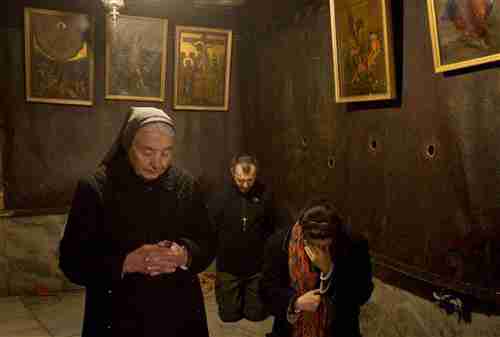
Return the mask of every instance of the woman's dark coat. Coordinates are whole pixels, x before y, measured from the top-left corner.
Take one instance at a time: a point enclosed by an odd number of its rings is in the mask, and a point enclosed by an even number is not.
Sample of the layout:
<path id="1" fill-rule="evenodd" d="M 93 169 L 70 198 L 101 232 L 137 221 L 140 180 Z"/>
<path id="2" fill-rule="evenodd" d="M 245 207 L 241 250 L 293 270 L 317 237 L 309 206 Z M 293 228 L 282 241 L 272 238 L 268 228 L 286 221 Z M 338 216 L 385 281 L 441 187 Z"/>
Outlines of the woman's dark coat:
<path id="1" fill-rule="evenodd" d="M 148 184 L 134 173 L 126 158 L 122 157 L 109 165 L 107 169 L 80 181 L 76 191 L 60 248 L 60 267 L 72 282 L 86 287 L 85 311 L 82 337 L 108 336 L 133 337 L 164 336 L 187 336 L 208 337 L 208 332 L 201 288 L 196 274 L 204 270 L 212 261 L 214 254 L 214 234 L 198 186 L 190 176 L 174 167 L 169 168 L 161 177 Z M 193 258 L 187 272 L 178 268 L 175 273 L 151 277 L 140 274 L 125 274 L 122 278 L 122 265 L 127 254 L 145 244 L 153 244 L 163 240 L 170 240 L 185 244 Z"/>
<path id="2" fill-rule="evenodd" d="M 371 264 L 367 241 L 361 238 L 353 238 L 346 233 L 342 240 L 342 245 L 336 251 L 335 264 L 331 286 L 327 293 L 330 305 L 330 312 L 332 320 L 329 328 L 332 337 L 360 337 L 359 320 L 360 306 L 368 300 L 373 290 Z M 290 277 L 288 263 L 288 246 L 290 238 L 291 229 L 276 233 L 270 238 L 265 249 L 263 272 L 263 278 L 260 285 L 260 293 L 269 310 L 275 317 L 273 329 L 273 337 L 287 337 L 292 336 L 292 326 L 287 320 L 286 314 L 291 300 L 297 297 L 295 292 L 290 283 Z"/>

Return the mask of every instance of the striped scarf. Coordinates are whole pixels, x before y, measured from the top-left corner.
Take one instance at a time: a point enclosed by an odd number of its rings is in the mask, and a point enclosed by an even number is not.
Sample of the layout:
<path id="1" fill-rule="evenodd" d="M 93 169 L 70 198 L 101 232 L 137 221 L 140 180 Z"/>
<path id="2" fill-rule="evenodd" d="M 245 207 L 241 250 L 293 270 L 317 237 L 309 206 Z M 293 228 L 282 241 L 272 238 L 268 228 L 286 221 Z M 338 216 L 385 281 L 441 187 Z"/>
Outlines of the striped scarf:
<path id="1" fill-rule="evenodd" d="M 292 229 L 290 241 L 288 250 L 289 254 L 289 269 L 291 281 L 291 285 L 295 290 L 297 298 L 309 291 L 317 288 L 319 273 L 312 271 L 310 260 L 305 251 L 304 246 L 304 241 L 302 227 L 297 222 Z M 316 312 L 302 312 L 293 327 L 293 337 L 326 337 L 327 328 L 327 308 L 323 298 Z"/>

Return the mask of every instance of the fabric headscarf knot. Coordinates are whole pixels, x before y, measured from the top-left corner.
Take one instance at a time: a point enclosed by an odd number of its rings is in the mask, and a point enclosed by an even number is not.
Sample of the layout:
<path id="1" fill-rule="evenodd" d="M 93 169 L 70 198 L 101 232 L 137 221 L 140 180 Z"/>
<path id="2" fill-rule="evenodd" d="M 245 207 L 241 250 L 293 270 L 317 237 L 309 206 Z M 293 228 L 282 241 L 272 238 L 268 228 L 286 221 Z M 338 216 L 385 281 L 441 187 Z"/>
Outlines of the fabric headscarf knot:
<path id="1" fill-rule="evenodd" d="M 114 159 L 119 152 L 121 146 L 126 153 L 132 144 L 134 138 L 139 129 L 149 124 L 156 123 L 164 124 L 172 134 L 175 134 L 175 125 L 173 120 L 167 113 L 160 109 L 153 107 L 131 107 L 131 110 L 114 142 L 102 161 L 101 164 L 106 166 Z"/>

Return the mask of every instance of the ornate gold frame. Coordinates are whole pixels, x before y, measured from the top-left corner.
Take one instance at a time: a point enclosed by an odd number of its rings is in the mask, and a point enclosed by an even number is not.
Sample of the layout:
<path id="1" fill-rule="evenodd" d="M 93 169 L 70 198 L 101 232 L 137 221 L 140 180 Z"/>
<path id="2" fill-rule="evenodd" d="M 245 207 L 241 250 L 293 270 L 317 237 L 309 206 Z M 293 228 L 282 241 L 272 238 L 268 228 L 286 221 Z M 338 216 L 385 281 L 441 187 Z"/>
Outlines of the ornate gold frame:
<path id="1" fill-rule="evenodd" d="M 109 34 L 113 28 L 113 24 L 109 17 L 106 21 L 106 56 L 105 85 L 105 99 L 122 100 L 150 101 L 157 102 L 161 102 L 165 101 L 165 96 L 167 64 L 167 47 L 168 25 L 168 20 L 161 18 L 154 18 L 134 16 L 120 15 L 118 19 L 118 23 L 128 20 L 140 20 L 152 22 L 157 22 L 160 26 L 162 30 L 162 40 L 161 53 L 162 53 L 160 70 L 159 68 L 160 78 L 160 95 L 155 97 L 151 96 L 145 96 L 123 95 L 111 94 L 111 81 L 110 77 L 113 70 L 111 66 L 111 59 L 112 55 L 111 50 L 112 46 L 111 46 Z M 130 29 L 133 29 L 133 25 L 129 25 Z"/>
<path id="2" fill-rule="evenodd" d="M 209 28 L 185 26 L 176 26 L 175 46 L 174 95 L 174 103 L 173 108 L 183 110 L 200 110 L 223 111 L 227 111 L 229 108 L 230 84 L 232 49 L 232 31 L 230 30 Z M 183 33 L 200 33 L 225 35 L 226 39 L 225 52 L 226 58 L 225 63 L 224 94 L 223 105 L 213 106 L 194 104 L 183 104 L 179 103 L 179 97 L 178 93 L 179 87 L 179 65 L 180 51 L 181 47 L 180 44 Z"/>
<path id="3" fill-rule="evenodd" d="M 94 23 L 93 18 L 85 14 L 69 12 L 41 9 L 27 7 L 24 9 L 25 43 L 25 82 L 26 98 L 28 102 L 35 102 L 60 104 L 83 105 L 89 106 L 93 105 L 94 95 L 94 47 L 95 43 L 94 36 Z M 88 85 L 89 95 L 89 99 L 49 98 L 51 97 L 34 97 L 32 94 L 32 49 L 32 40 L 31 17 L 32 13 L 61 16 L 82 16 L 87 17 L 90 24 L 90 44 L 87 49 L 89 60 L 89 81 Z"/>
<path id="4" fill-rule="evenodd" d="M 339 40 L 339 35 L 343 33 L 336 23 L 341 16 L 339 0 L 330 0 L 330 11 L 331 25 L 332 47 L 333 63 L 335 90 L 335 98 L 337 103 L 383 100 L 393 99 L 396 95 L 395 84 L 394 64 L 393 47 L 392 32 L 391 11 L 390 0 L 358 0 L 355 5 L 365 2 L 378 1 L 381 7 L 380 20 L 382 21 L 383 39 L 382 43 L 384 54 L 384 66 L 386 83 L 384 93 L 372 93 L 368 92 L 365 94 L 349 95 L 343 92 L 344 82 L 342 67 L 342 56 L 346 51 Z M 378 13 L 371 13 L 375 15 Z M 336 1 L 338 6 L 336 7 Z"/>
<path id="5" fill-rule="evenodd" d="M 427 0 L 428 15 L 431 39 L 432 43 L 433 56 L 435 71 L 437 73 L 445 72 L 447 71 L 464 68 L 500 60 L 500 52 L 493 54 L 481 57 L 477 57 L 462 61 L 451 63 L 446 64 L 442 62 L 441 53 L 441 49 L 439 41 L 439 29 L 437 21 L 438 17 L 436 11 L 435 0 Z"/>

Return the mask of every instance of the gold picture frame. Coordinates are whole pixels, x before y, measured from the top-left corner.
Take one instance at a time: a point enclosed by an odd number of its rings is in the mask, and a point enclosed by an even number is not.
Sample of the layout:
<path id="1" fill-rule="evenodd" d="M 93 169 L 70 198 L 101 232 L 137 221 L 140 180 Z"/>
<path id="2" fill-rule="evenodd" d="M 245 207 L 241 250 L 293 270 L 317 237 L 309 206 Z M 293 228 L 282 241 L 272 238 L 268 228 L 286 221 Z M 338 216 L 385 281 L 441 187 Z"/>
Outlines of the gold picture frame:
<path id="1" fill-rule="evenodd" d="M 395 84 L 391 13 L 390 0 L 330 0 L 330 10 L 332 41 L 332 48 L 335 90 L 335 98 L 337 103 L 394 99 L 396 95 Z"/>
<path id="2" fill-rule="evenodd" d="M 185 26 L 176 26 L 175 51 L 174 109 L 189 110 L 206 110 L 227 111 L 229 107 L 231 64 L 232 30 Z"/>
<path id="3" fill-rule="evenodd" d="M 35 102 L 92 106 L 94 98 L 94 23 L 92 18 L 85 14 L 33 8 L 27 6 L 24 10 L 25 42 L 25 82 L 26 98 L 28 102 Z"/>
<path id="4" fill-rule="evenodd" d="M 153 101 L 161 102 L 165 100 L 167 53 L 168 19 L 120 15 L 115 25 L 109 16 L 106 21 L 106 53 L 105 98 L 117 100 Z"/>
<path id="5" fill-rule="evenodd" d="M 475 10 L 464 2 L 458 3 L 454 0 L 427 0 L 428 15 L 433 54 L 435 72 L 439 73 L 487 63 L 500 60 L 500 6 L 493 6 L 493 0 L 482 1 L 480 10 Z M 473 19 L 464 20 L 464 14 Z"/>

